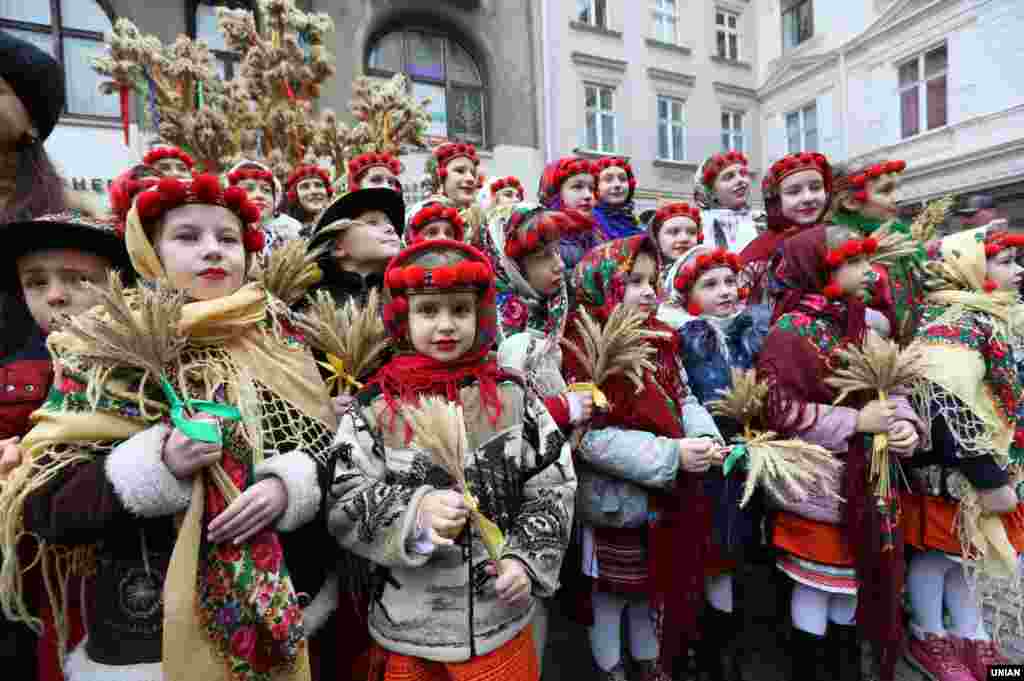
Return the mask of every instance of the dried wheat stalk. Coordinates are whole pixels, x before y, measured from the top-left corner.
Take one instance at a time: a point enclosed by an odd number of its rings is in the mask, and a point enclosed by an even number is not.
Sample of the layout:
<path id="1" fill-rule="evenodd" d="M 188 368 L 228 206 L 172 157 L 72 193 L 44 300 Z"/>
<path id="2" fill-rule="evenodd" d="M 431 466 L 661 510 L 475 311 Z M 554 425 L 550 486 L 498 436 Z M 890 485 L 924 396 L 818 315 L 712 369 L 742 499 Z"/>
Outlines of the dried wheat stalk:
<path id="1" fill-rule="evenodd" d="M 330 381 L 332 387 L 337 383 L 339 390 L 354 392 L 363 386 L 358 380 L 367 376 L 377 367 L 390 343 L 380 312 L 379 293 L 375 288 L 370 293 L 365 304 L 361 305 L 353 299 L 338 307 L 328 292 L 319 290 L 306 312 L 297 315 L 296 325 L 311 346 L 327 354 L 329 361 L 326 367 L 337 374 Z"/>
<path id="2" fill-rule="evenodd" d="M 911 236 L 920 243 L 926 243 L 936 238 L 938 234 L 938 226 L 942 224 L 955 202 L 955 195 L 949 195 L 928 202 L 923 210 L 915 217 L 910 226 Z"/>
<path id="3" fill-rule="evenodd" d="M 471 491 L 465 475 L 465 458 L 469 447 L 463 411 L 462 407 L 443 398 L 431 396 L 423 398 L 418 407 L 406 406 L 402 412 L 413 432 L 413 442 L 431 454 L 436 464 L 445 470 L 455 481 L 457 490 L 462 493 L 478 531 L 491 559 L 497 564 L 501 557 L 505 542 L 501 529 L 480 512 L 478 499 Z"/>
<path id="4" fill-rule="evenodd" d="M 327 251 L 327 244 L 311 251 L 308 250 L 308 239 L 295 239 L 288 241 L 270 253 L 258 275 L 261 282 L 266 290 L 289 306 L 293 305 L 303 298 L 311 286 L 319 282 L 323 275 L 316 261 Z"/>
<path id="5" fill-rule="evenodd" d="M 646 314 L 634 307 L 619 305 L 612 312 L 603 328 L 582 307 L 574 322 L 583 346 L 565 337 L 561 341 L 577 358 L 595 386 L 600 386 L 613 375 L 620 374 L 626 376 L 635 386 L 638 393 L 643 389 L 643 372 L 657 370 L 652 360 L 657 351 L 648 341 L 668 334 L 645 328 Z M 595 394 L 595 404 L 599 401 Z"/>
<path id="6" fill-rule="evenodd" d="M 909 234 L 897 231 L 891 228 L 891 222 L 881 226 L 872 236 L 877 242 L 877 249 L 870 259 L 871 263 L 878 263 L 888 265 L 892 265 L 902 262 L 908 262 L 912 264 L 916 262 L 915 257 L 922 253 L 922 243 Z"/>
<path id="7" fill-rule="evenodd" d="M 744 432 L 739 445 L 745 448 L 748 459 L 748 472 L 740 505 L 741 509 L 747 504 L 758 484 L 772 491 L 775 495 L 803 501 L 814 491 L 834 489 L 842 468 L 842 464 L 824 448 L 798 440 L 775 440 L 776 433 L 752 430 L 752 425 L 762 412 L 768 391 L 767 383 L 758 382 L 755 370 L 732 369 L 732 388 L 720 390 L 720 399 L 708 402 L 707 407 L 716 415 L 730 418 L 743 426 Z"/>

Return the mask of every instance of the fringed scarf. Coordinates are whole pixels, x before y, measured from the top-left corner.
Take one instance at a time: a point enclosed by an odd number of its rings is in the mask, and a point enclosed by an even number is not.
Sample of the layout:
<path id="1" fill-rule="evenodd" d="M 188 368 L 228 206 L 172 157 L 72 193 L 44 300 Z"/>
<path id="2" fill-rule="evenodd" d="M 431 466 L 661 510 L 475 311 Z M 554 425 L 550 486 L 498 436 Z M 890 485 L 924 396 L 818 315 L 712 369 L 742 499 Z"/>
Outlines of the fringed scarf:
<path id="1" fill-rule="evenodd" d="M 657 513 L 647 528 L 647 580 L 652 605 L 659 610 L 660 654 L 667 672 L 686 650 L 686 642 L 696 640 L 698 616 L 703 606 L 705 562 L 710 550 L 712 526 L 712 507 L 704 492 L 704 476 L 680 471 L 675 490 L 649 494 Z M 647 323 L 648 329 L 667 332 L 665 338 L 652 341 L 658 350 L 654 361 L 658 371 L 645 373 L 643 389 L 639 392 L 631 381 L 620 375 L 613 376 L 600 386 L 611 404 L 611 410 L 594 420 L 594 427 L 613 427 L 645 431 L 662 437 L 681 438 L 685 436 L 681 416 L 682 404 L 689 391 L 678 370 L 678 339 L 671 328 L 657 320 L 652 314 Z M 656 247 L 645 234 L 608 242 L 586 256 L 574 272 L 574 284 L 580 305 L 600 323 L 604 323 L 614 308 L 623 302 L 626 280 L 639 254 L 646 251 L 659 263 Z M 572 353 L 565 353 L 563 364 L 567 380 L 588 380 Z M 571 321 L 566 332 L 571 339 L 577 334 Z M 599 527 L 595 532 L 595 543 L 601 543 L 601 531 Z"/>
<path id="2" fill-rule="evenodd" d="M 759 375 L 771 385 L 765 419 L 771 429 L 785 434 L 814 425 L 816 404 L 832 404 L 838 393 L 823 382 L 831 373 L 832 351 L 842 343 L 861 343 L 866 329 L 864 303 L 852 298 L 830 301 L 820 294 L 828 280 L 826 228 L 818 225 L 787 240 L 780 265 L 791 285 L 777 303 L 773 317 L 773 327 L 765 341 L 758 364 Z M 902 533 L 895 527 L 894 549 L 882 551 L 884 517 L 875 505 L 869 480 L 870 452 L 866 437 L 858 433 L 851 437 L 845 457 L 845 475 L 842 488 L 846 537 L 853 553 L 858 582 L 857 625 L 862 638 L 871 642 L 879 664 L 882 681 L 892 681 L 896 662 L 902 653 L 903 628 L 901 598 L 904 566 Z"/>
<path id="3" fill-rule="evenodd" d="M 644 232 L 635 215 L 633 201 L 629 200 L 618 206 L 614 206 L 603 201 L 599 202 L 592 213 L 601 233 L 601 241 L 626 238 L 640 234 Z"/>

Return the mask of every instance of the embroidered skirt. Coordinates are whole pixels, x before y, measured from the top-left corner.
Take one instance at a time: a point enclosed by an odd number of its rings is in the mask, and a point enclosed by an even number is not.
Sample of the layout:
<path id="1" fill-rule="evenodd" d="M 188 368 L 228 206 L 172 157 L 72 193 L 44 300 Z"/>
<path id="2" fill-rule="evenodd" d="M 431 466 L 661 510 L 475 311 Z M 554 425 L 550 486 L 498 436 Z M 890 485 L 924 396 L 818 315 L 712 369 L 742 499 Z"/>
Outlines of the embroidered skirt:
<path id="1" fill-rule="evenodd" d="M 460 663 L 442 663 L 386 651 L 375 643 L 372 653 L 373 660 L 370 681 L 539 681 L 539 667 L 536 649 L 533 641 L 531 624 L 514 638 L 498 649 L 488 654 Z"/>
<path id="2" fill-rule="evenodd" d="M 796 582 L 828 592 L 852 595 L 857 593 L 857 581 L 852 554 L 841 526 L 808 519 L 782 510 L 775 515 L 772 532 L 772 544 L 784 552 L 779 557 L 776 564 L 779 569 Z"/>

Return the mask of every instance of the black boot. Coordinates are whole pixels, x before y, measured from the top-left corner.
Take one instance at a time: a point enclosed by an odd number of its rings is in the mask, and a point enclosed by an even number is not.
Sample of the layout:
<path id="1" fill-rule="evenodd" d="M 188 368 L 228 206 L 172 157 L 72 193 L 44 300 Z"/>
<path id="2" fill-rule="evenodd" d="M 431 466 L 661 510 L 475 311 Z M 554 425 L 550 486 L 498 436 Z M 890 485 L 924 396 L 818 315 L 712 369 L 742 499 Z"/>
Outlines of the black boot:
<path id="1" fill-rule="evenodd" d="M 735 613 L 726 613 L 707 605 L 702 616 L 702 638 L 697 649 L 697 678 L 703 681 L 744 681 L 740 661 L 742 657 L 742 618 Z"/>
<path id="2" fill-rule="evenodd" d="M 825 637 L 816 635 L 794 628 L 791 633 L 789 656 L 790 670 L 789 681 L 835 681 L 831 667 L 827 642 Z"/>
<path id="3" fill-rule="evenodd" d="M 833 678 L 837 681 L 862 681 L 862 654 L 861 642 L 855 625 L 843 626 L 830 622 L 827 636 L 830 640 L 833 662 Z"/>

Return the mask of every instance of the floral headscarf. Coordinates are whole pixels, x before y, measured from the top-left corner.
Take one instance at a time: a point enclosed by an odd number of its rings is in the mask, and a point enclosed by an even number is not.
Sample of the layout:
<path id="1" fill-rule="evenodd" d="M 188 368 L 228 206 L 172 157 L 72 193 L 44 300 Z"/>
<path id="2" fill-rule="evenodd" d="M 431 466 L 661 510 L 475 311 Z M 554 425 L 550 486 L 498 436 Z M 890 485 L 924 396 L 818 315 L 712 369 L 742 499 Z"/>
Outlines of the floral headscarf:
<path id="1" fill-rule="evenodd" d="M 638 256 L 642 253 L 647 253 L 653 257 L 659 270 L 661 265 L 661 257 L 656 246 L 646 234 L 607 242 L 589 252 L 577 265 L 573 274 L 573 287 L 576 292 L 577 304 L 582 306 L 598 321 L 602 323 L 606 320 L 616 306 L 624 300 L 626 281 Z"/>
<path id="2" fill-rule="evenodd" d="M 562 337 L 569 308 L 567 288 L 564 280 L 557 294 L 544 298 L 531 287 L 519 262 L 506 254 L 506 244 L 510 236 L 514 237 L 523 225 L 544 213 L 544 207 L 535 203 L 523 203 L 513 206 L 505 206 L 495 209 L 481 235 L 481 249 L 490 259 L 496 275 L 499 344 L 503 339 L 526 330 L 537 331 L 556 342 Z"/>

